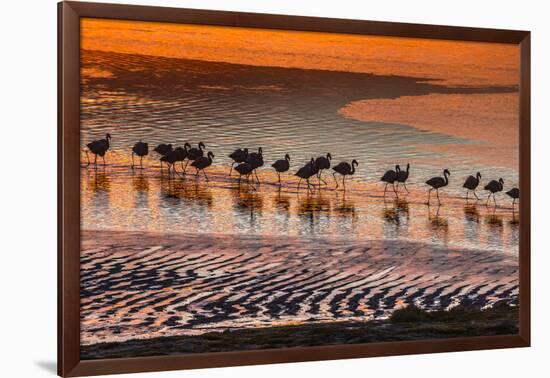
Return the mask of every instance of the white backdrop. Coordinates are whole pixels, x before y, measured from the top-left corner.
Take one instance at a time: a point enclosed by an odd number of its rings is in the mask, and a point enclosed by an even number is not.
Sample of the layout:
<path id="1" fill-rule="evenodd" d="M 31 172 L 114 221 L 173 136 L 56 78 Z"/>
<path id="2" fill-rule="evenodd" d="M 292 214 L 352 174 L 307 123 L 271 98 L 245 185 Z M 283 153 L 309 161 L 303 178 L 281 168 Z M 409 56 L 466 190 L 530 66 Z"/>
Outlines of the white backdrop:
<path id="1" fill-rule="evenodd" d="M 4 175 L 0 180 L 0 201 L 1 243 L 0 278 L 1 282 L 0 341 L 3 348 L 3 362 L 0 366 L 0 375 L 6 377 L 42 377 L 54 375 L 56 355 L 56 0 L 27 0 L 2 3 L 1 41 L 0 118 L 0 161 Z M 522 372 L 534 377 L 547 375 L 550 352 L 550 314 L 549 295 L 544 291 L 550 289 L 550 256 L 544 232 L 547 228 L 545 214 L 550 214 L 545 188 L 550 186 L 550 177 L 543 177 L 549 163 L 547 147 L 550 134 L 550 98 L 548 94 L 550 62 L 550 25 L 544 1 L 465 0 L 449 2 L 439 1 L 359 1 L 225 0 L 170 1 L 166 0 L 126 0 L 135 4 L 316 16 L 532 30 L 532 130 L 533 138 L 532 229 L 533 283 L 532 348 L 525 349 L 473 352 L 244 367 L 147 374 L 138 375 L 145 377 L 238 377 L 242 378 L 307 376 L 314 377 L 376 376 L 441 377 L 487 376 L 516 377 Z"/>

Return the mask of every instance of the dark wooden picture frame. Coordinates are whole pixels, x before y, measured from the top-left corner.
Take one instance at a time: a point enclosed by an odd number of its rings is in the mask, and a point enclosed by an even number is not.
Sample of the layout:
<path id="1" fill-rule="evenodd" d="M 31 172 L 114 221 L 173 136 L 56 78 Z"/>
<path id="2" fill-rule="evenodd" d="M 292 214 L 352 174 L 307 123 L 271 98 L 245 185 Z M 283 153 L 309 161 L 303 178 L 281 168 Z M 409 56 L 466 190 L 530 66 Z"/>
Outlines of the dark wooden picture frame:
<path id="1" fill-rule="evenodd" d="M 62 376 L 74 376 L 155 371 L 335 359 L 517 347 L 530 346 L 530 31 L 519 31 L 336 19 L 259 14 L 90 3 L 61 2 L 58 6 L 58 374 Z M 85 17 L 243 27 L 408 37 L 517 44 L 520 50 L 520 135 L 520 189 L 522 194 L 520 214 L 519 269 L 519 334 L 511 336 L 492 336 L 416 341 L 292 348 L 169 356 L 108 359 L 81 361 L 79 352 L 80 342 L 79 286 L 80 220 L 79 162 L 80 130 L 79 78 L 80 60 L 80 19 Z"/>

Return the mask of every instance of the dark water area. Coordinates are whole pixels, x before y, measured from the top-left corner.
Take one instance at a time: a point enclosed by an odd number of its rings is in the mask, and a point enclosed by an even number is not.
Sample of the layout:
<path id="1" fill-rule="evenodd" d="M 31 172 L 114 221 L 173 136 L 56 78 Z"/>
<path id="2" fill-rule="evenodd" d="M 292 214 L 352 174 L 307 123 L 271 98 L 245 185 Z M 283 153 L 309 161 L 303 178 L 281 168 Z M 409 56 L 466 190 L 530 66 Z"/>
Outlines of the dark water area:
<path id="1" fill-rule="evenodd" d="M 271 162 L 290 153 L 294 170 L 312 157 L 331 152 L 336 161 L 356 159 L 360 162 L 356 178 L 377 180 L 385 170 L 397 163 L 413 162 L 419 183 L 441 172 L 444 163 L 459 178 L 476 169 L 484 171 L 496 168 L 481 164 L 468 156 L 446 157 L 423 147 L 427 145 L 445 145 L 474 144 L 479 142 L 438 133 L 421 131 L 410 126 L 358 121 L 341 116 L 337 111 L 351 101 L 373 98 L 396 98 L 400 96 L 419 96 L 431 93 L 504 93 L 517 91 L 517 87 L 448 87 L 431 83 L 429 78 L 382 76 L 358 73 L 251 66 L 234 64 L 89 51 L 82 51 L 82 145 L 109 132 L 113 135 L 112 149 L 125 152 L 140 139 L 153 145 L 163 142 L 178 145 L 188 142 L 196 145 L 200 140 L 216 155 L 215 164 L 228 164 L 227 155 L 237 147 L 263 148 L 266 161 Z M 517 171 L 498 167 L 498 173 L 508 181 L 517 181 Z"/>

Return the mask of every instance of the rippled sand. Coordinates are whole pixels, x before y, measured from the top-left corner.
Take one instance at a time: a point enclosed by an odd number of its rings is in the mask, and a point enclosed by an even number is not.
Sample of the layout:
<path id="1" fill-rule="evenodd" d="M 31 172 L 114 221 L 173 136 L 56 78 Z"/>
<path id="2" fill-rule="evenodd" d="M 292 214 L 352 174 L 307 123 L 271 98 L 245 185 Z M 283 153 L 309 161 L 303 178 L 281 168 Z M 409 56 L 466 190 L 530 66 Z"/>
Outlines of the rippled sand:
<path id="1" fill-rule="evenodd" d="M 134 338 L 152 338 L 162 336 L 191 335 L 228 329 L 346 320 L 362 321 L 386 317 L 393 310 L 412 302 L 425 309 L 447 308 L 461 304 L 488 306 L 501 301 L 517 305 L 518 291 L 517 256 L 487 251 L 436 247 L 428 244 L 388 240 L 352 241 L 302 237 L 237 236 L 99 231 L 83 231 L 81 265 L 81 343 L 85 345 L 101 342 L 123 341 Z"/>

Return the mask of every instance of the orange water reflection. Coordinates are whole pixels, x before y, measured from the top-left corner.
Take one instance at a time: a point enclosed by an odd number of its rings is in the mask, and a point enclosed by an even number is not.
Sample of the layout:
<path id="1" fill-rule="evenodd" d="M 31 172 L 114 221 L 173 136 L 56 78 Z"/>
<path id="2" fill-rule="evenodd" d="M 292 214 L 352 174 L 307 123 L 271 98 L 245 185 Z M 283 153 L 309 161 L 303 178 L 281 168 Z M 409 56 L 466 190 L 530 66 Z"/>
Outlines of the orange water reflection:
<path id="1" fill-rule="evenodd" d="M 409 194 L 402 193 L 397 200 L 388 194 L 384 200 L 382 184 L 350 180 L 346 192 L 333 190 L 333 183 L 329 182 L 329 189 L 296 192 L 298 181 L 289 176 L 283 176 L 283 185 L 278 187 L 276 173 L 265 170 L 258 173 L 263 184 L 252 186 L 240 185 L 228 176 L 229 166 L 211 166 L 208 172 L 209 182 L 191 175 L 183 178 L 162 173 L 154 164 L 139 172 L 133 172 L 121 163 L 97 168 L 82 168 L 82 229 L 107 229 L 220 234 L 279 235 L 357 239 L 378 239 L 422 241 L 444 245 L 516 252 L 518 243 L 518 223 L 516 211 L 512 211 L 511 202 L 503 195 L 498 196 L 499 207 L 486 207 L 483 200 L 474 203 L 441 191 L 442 206 L 425 206 L 427 187 L 411 184 Z"/>
<path id="2" fill-rule="evenodd" d="M 371 73 L 382 75 L 398 75 L 437 79 L 447 85 L 517 85 L 519 81 L 519 51 L 516 45 L 504 44 L 371 36 L 226 27 L 96 19 L 81 19 L 81 45 L 83 49 L 212 61 L 218 61 L 259 66 L 271 66 Z M 103 71 L 94 73 L 103 77 L 110 73 Z"/>

